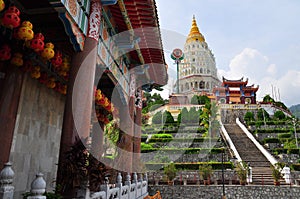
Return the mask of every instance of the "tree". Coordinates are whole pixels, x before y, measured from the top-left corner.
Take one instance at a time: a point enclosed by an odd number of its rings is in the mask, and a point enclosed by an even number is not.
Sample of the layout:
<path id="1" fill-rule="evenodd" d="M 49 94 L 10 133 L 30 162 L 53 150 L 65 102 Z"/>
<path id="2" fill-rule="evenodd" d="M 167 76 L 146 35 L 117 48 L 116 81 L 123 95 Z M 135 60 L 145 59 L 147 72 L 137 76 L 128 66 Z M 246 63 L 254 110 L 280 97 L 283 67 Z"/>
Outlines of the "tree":
<path id="1" fill-rule="evenodd" d="M 198 97 L 199 104 L 204 105 L 208 103 L 210 103 L 210 99 L 205 95 L 201 95 L 203 96 L 198 96 L 199 98 Z"/>
<path id="2" fill-rule="evenodd" d="M 263 97 L 263 102 L 268 103 L 272 103 L 276 101 L 271 97 L 270 96 L 268 93 L 267 95 Z"/>
<path id="3" fill-rule="evenodd" d="M 266 110 L 262 108 L 258 110 L 257 115 L 257 119 L 262 121 L 263 120 L 269 120 L 270 118 L 269 114 L 267 113 L 269 112 L 264 111 Z"/>
<path id="4" fill-rule="evenodd" d="M 250 111 L 246 112 L 245 116 L 244 114 L 244 119 L 246 123 L 249 123 L 250 121 L 254 121 L 254 116 L 253 112 L 248 112 Z"/>
<path id="5" fill-rule="evenodd" d="M 142 111 L 144 113 L 146 113 L 150 111 L 153 111 L 161 106 L 165 105 L 168 101 L 169 100 L 164 100 L 161 96 L 160 94 L 156 93 L 155 92 L 152 96 L 150 92 L 144 92 L 144 98 L 146 98 L 146 101 L 144 103 L 144 107 Z"/>
<path id="6" fill-rule="evenodd" d="M 276 111 L 274 114 L 274 118 L 279 119 L 277 120 L 282 120 L 286 118 L 285 114 L 281 111 Z"/>
<path id="7" fill-rule="evenodd" d="M 189 118 L 188 111 L 186 107 L 184 107 L 181 111 L 181 122 L 184 123 L 188 123 Z"/>
<path id="8" fill-rule="evenodd" d="M 196 111 L 195 107 L 192 107 L 188 113 L 188 117 L 189 123 L 199 123 L 199 116 L 200 116 L 198 111 Z"/>
<path id="9" fill-rule="evenodd" d="M 157 112 L 157 114 L 156 112 L 152 118 L 152 123 L 155 124 L 161 124 L 162 120 L 162 113 L 161 112 Z"/>
<path id="10" fill-rule="evenodd" d="M 191 104 L 198 105 L 199 103 L 199 97 L 196 95 L 194 95 L 191 99 Z"/>
<path id="11" fill-rule="evenodd" d="M 167 177 L 169 181 L 173 181 L 173 180 L 176 176 L 177 171 L 174 163 L 172 161 L 168 166 L 164 167 L 164 173 Z"/>
<path id="12" fill-rule="evenodd" d="M 170 123 L 174 123 L 174 119 L 170 112 L 169 111 L 165 111 L 163 115 L 163 119 L 164 121 L 162 122 L 167 123 L 169 124 Z"/>

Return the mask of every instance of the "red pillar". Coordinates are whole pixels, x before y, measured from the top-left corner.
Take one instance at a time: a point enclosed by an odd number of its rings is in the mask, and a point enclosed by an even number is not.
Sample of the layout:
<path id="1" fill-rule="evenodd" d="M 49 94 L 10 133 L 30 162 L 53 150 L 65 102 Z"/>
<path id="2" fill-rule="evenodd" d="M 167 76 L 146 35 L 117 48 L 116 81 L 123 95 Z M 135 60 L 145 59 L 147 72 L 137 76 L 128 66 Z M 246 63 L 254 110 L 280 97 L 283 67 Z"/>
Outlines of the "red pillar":
<path id="1" fill-rule="evenodd" d="M 90 130 L 91 119 L 94 88 L 94 84 L 98 42 L 100 25 L 101 7 L 100 1 L 92 0 L 91 5 L 89 21 L 89 27 L 87 36 L 85 40 L 83 51 L 75 54 L 72 59 L 72 66 L 70 71 L 64 116 L 63 126 L 61 139 L 59 159 L 59 163 L 57 180 L 57 184 L 61 183 L 64 176 L 60 171 L 60 166 L 64 163 L 66 151 L 69 151 L 71 146 L 79 139 L 83 140 L 89 136 Z"/>
<path id="2" fill-rule="evenodd" d="M 130 94 L 128 104 L 129 105 L 121 107 L 120 114 L 120 138 L 118 142 L 118 150 L 117 169 L 121 171 L 126 172 L 132 173 L 133 171 L 133 146 L 134 132 L 134 128 L 135 96 L 135 76 L 133 73 L 130 78 Z"/>
<path id="3" fill-rule="evenodd" d="M 9 161 L 10 152 L 12 143 L 15 125 L 18 108 L 22 87 L 24 72 L 13 66 L 8 65 L 5 73 L 5 77 L 1 91 L 0 98 L 0 125 L 1 129 L 0 134 L 1 138 L 0 151 L 0 171 L 3 167 L 3 164 Z"/>

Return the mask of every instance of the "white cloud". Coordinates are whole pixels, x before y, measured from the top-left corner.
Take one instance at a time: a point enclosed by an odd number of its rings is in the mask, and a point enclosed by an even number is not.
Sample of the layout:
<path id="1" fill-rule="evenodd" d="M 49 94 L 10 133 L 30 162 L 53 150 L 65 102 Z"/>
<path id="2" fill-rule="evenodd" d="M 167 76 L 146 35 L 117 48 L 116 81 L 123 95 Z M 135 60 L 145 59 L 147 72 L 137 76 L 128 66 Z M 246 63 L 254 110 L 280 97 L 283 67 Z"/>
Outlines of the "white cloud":
<path id="1" fill-rule="evenodd" d="M 298 92 L 300 89 L 300 71 L 293 70 L 289 70 L 284 73 L 278 78 L 276 78 L 277 68 L 275 64 L 270 63 L 269 58 L 258 51 L 258 50 L 249 48 L 245 48 L 244 50 L 233 58 L 230 63 L 229 70 L 227 71 L 223 70 L 219 70 L 219 76 L 222 77 L 223 76 L 229 79 L 238 79 L 242 77 L 249 79 L 249 85 L 252 84 L 259 85 L 259 89 L 257 93 L 257 100 L 261 100 L 266 94 L 270 94 L 272 97 L 282 101 L 288 106 L 295 104 L 300 103 L 300 93 Z"/>

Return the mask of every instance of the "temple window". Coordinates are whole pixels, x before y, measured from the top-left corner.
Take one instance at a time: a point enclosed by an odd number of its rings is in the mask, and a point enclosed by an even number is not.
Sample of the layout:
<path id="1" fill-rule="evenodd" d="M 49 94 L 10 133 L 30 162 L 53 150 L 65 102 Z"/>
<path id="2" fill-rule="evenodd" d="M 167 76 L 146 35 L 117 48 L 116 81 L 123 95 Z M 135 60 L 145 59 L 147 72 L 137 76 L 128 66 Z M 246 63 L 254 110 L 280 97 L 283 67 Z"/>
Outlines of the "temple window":
<path id="1" fill-rule="evenodd" d="M 203 81 L 202 80 L 199 84 L 199 88 L 202 89 L 206 88 L 205 87 L 205 82 Z"/>
<path id="2" fill-rule="evenodd" d="M 203 69 L 201 67 L 200 71 L 201 75 L 203 73 Z"/>

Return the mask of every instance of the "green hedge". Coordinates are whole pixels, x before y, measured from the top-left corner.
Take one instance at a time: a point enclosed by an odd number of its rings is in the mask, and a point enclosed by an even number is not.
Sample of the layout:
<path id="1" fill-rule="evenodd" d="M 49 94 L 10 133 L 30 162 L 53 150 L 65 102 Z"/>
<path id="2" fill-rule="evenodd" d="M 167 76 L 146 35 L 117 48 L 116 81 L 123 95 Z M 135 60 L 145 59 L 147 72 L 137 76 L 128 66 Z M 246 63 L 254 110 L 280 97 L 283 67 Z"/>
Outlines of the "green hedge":
<path id="1" fill-rule="evenodd" d="M 263 144 L 270 143 L 280 143 L 280 140 L 277 138 L 266 138 L 263 140 Z"/>
<path id="2" fill-rule="evenodd" d="M 169 141 L 176 142 L 190 142 L 197 143 L 208 142 L 209 140 L 209 138 L 203 137 L 201 138 L 172 138 L 174 139 L 170 138 L 153 138 L 149 139 L 149 142 L 153 143 L 160 142 L 171 142 Z M 211 142 L 217 142 L 218 140 L 218 138 L 213 138 L 212 137 Z"/>
<path id="3" fill-rule="evenodd" d="M 296 148 L 291 148 L 287 150 L 287 154 L 300 154 L 300 150 Z"/>
<path id="4" fill-rule="evenodd" d="M 152 135 L 151 139 L 152 138 L 169 138 L 170 139 L 171 138 L 172 140 L 173 136 L 172 134 L 167 134 L 163 133 L 165 134 L 156 134 Z"/>
<path id="5" fill-rule="evenodd" d="M 278 138 L 291 138 L 291 133 L 282 133 L 278 135 Z"/>
<path id="6" fill-rule="evenodd" d="M 222 163 L 220 162 L 198 162 L 196 163 L 175 163 L 175 165 L 176 169 L 181 170 L 199 170 L 199 166 L 202 165 L 211 165 L 213 169 L 214 170 L 218 170 L 222 169 Z M 146 163 L 145 165 L 147 169 L 152 170 L 156 170 L 163 169 L 164 166 L 169 165 L 166 163 Z M 224 162 L 223 165 L 224 165 L 224 169 L 233 169 L 234 167 L 232 163 L 230 162 Z"/>
<path id="7" fill-rule="evenodd" d="M 291 164 L 290 166 L 292 170 L 300 171 L 300 164 L 298 163 L 296 164 Z"/>
<path id="8" fill-rule="evenodd" d="M 142 142 L 141 144 L 141 148 L 142 152 L 144 150 L 149 150 L 153 149 L 153 148 L 152 144 L 147 144 Z"/>
<path id="9" fill-rule="evenodd" d="M 287 133 L 291 131 L 290 129 L 282 129 L 278 128 L 280 129 L 257 129 L 256 132 L 259 133 Z"/>
<path id="10" fill-rule="evenodd" d="M 287 154 L 288 149 L 280 148 L 275 148 L 274 150 L 273 148 L 273 153 L 276 154 Z"/>
<path id="11" fill-rule="evenodd" d="M 222 148 L 214 148 L 210 149 L 204 148 L 185 148 L 181 149 L 177 148 L 151 148 L 147 149 L 143 149 L 142 148 L 141 153 L 147 153 L 157 151 L 162 151 L 169 154 L 209 154 L 207 153 L 213 154 L 217 154 L 222 153 Z"/>

